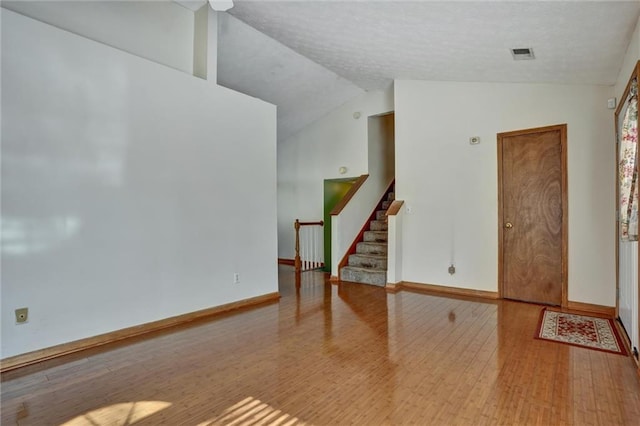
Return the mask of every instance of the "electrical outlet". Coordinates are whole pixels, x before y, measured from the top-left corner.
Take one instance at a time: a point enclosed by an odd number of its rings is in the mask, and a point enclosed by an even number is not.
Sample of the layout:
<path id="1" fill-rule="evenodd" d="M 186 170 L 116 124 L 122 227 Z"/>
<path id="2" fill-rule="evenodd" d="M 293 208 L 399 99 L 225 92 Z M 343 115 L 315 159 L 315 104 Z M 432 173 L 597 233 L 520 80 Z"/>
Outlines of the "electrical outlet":
<path id="1" fill-rule="evenodd" d="M 239 284 L 240 282 L 240 277 L 239 273 L 235 272 L 237 273 L 234 273 L 233 278 L 233 283 L 235 284 Z"/>
<path id="2" fill-rule="evenodd" d="M 15 310 L 16 323 L 20 324 L 28 322 L 28 308 L 24 307 L 26 308 L 19 308 Z"/>

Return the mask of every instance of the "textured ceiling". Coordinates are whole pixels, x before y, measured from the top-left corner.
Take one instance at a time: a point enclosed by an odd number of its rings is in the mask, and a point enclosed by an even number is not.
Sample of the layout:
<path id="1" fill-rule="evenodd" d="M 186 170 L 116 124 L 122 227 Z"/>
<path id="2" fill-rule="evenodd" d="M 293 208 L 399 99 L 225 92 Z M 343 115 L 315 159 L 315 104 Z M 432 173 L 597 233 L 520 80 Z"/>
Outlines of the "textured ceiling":
<path id="1" fill-rule="evenodd" d="M 422 1 L 416 2 L 394 1 L 252 1 L 236 0 L 230 14 L 364 89 L 379 89 L 387 87 L 393 79 L 407 79 L 467 81 L 614 84 L 640 11 L 640 2 L 602 1 L 504 1 L 500 2 Z M 536 57 L 535 61 L 513 61 L 509 49 L 514 47 L 533 47 Z"/>
<path id="2" fill-rule="evenodd" d="M 278 139 L 283 140 L 294 134 L 305 126 L 347 101 L 365 92 L 343 78 L 254 29 L 226 13 L 220 13 L 218 21 L 218 84 L 270 102 L 278 106 L 277 116 Z"/>
<path id="3" fill-rule="evenodd" d="M 366 90 L 386 89 L 395 78 L 441 81 L 555 83 L 612 85 L 616 82 L 623 59 L 640 12 L 640 1 L 477 1 L 329 0 L 284 1 L 270 0 L 235 0 L 235 6 L 226 13 L 219 14 L 218 83 L 278 105 L 278 139 L 283 140 L 336 107 Z M 513 61 L 510 48 L 532 47 L 537 58 L 532 61 Z M 180 4 L 193 10 L 205 5 L 205 0 L 178 0 Z"/>

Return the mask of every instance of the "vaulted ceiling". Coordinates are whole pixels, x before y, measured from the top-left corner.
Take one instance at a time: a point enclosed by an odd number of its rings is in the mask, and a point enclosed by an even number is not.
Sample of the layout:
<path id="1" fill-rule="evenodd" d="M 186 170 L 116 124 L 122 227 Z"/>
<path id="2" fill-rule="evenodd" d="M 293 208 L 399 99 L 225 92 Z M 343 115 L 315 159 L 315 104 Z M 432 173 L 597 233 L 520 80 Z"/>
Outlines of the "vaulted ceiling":
<path id="1" fill-rule="evenodd" d="M 610 84 L 614 84 L 625 52 L 640 11 L 640 2 L 584 1 L 510 1 L 492 2 L 428 1 L 416 2 L 394 1 L 337 2 L 323 1 L 237 1 L 230 14 L 364 89 L 381 89 L 395 79 Z M 509 48 L 533 47 L 536 61 L 513 61 Z"/>
<path id="2" fill-rule="evenodd" d="M 219 83 L 277 104 L 282 110 L 278 117 L 287 125 L 279 127 L 281 137 L 294 133 L 303 125 L 365 90 L 385 89 L 396 79 L 413 79 L 447 81 L 553 83 L 612 85 L 616 82 L 623 58 L 640 14 L 640 1 L 401 1 L 263 1 L 235 0 L 235 6 L 225 14 L 220 32 Z M 533 48 L 535 60 L 513 60 L 510 48 Z M 307 105 L 311 100 L 319 105 Z"/>

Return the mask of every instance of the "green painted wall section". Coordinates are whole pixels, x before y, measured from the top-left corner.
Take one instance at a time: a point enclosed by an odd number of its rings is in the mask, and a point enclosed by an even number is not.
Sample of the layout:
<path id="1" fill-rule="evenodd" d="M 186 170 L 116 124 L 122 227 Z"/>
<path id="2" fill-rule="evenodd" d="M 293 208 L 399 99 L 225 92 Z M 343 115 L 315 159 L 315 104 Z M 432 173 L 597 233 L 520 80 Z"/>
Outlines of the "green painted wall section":
<path id="1" fill-rule="evenodd" d="M 330 213 L 337 203 L 342 199 L 357 180 L 357 176 L 353 178 L 335 179 L 328 179 L 324 180 L 324 254 L 324 272 L 331 272 L 331 218 Z"/>

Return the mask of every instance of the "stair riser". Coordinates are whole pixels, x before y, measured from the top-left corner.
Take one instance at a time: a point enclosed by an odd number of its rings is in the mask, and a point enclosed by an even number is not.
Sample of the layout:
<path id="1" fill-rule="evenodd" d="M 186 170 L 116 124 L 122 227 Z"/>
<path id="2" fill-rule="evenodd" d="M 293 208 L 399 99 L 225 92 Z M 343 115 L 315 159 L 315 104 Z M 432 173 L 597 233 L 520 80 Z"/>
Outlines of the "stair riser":
<path id="1" fill-rule="evenodd" d="M 387 210 L 390 206 L 392 202 L 393 201 L 386 200 L 388 201 L 383 201 L 382 204 L 382 208 L 383 210 Z"/>
<path id="2" fill-rule="evenodd" d="M 356 244 L 356 253 L 369 254 L 376 254 L 387 255 L 387 245 L 385 244 L 373 243 L 361 242 Z"/>
<path id="3" fill-rule="evenodd" d="M 395 200 L 395 193 L 391 192 L 392 193 L 388 193 L 387 198 L 387 200 L 391 201 Z"/>
<path id="4" fill-rule="evenodd" d="M 385 231 L 365 231 L 363 236 L 363 240 L 366 242 L 387 242 L 388 238 L 388 233 Z"/>
<path id="5" fill-rule="evenodd" d="M 373 231 L 387 231 L 388 227 L 388 223 L 381 221 L 371 221 L 370 224 L 370 230 Z"/>
<path id="6" fill-rule="evenodd" d="M 381 221 L 386 220 L 386 210 L 379 210 L 377 211 L 376 212 L 376 220 L 377 220 Z"/>
<path id="7" fill-rule="evenodd" d="M 344 267 L 341 272 L 341 280 L 361 283 L 384 287 L 386 284 L 386 272 L 382 271 L 353 271 L 348 267 Z"/>
<path id="8" fill-rule="evenodd" d="M 373 258 L 359 255 L 349 255 L 348 265 L 351 266 L 376 269 L 387 270 L 387 258 Z"/>

